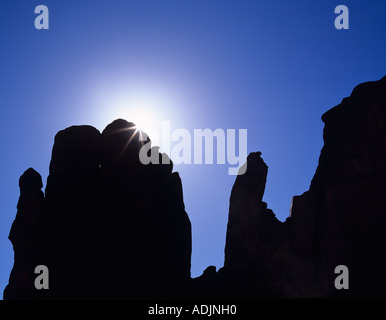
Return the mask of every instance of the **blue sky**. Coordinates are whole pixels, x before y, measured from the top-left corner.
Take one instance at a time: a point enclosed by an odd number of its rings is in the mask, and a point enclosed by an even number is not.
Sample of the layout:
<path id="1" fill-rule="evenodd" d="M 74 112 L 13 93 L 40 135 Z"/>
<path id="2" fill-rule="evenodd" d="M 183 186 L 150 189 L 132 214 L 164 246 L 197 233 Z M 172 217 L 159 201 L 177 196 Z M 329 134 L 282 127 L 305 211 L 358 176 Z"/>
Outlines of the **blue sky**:
<path id="1" fill-rule="evenodd" d="M 12 246 L 7 238 L 15 214 L 19 194 L 18 179 L 27 168 L 32 167 L 42 175 L 45 188 L 54 137 L 57 131 L 75 124 L 90 124 L 101 130 L 120 115 L 133 122 L 139 117 L 138 108 L 153 116 L 153 124 L 168 120 L 174 129 L 248 129 L 248 152 L 261 151 L 269 170 L 264 200 L 282 222 L 288 216 L 292 196 L 300 194 L 307 190 L 317 165 L 319 154 L 323 144 L 321 115 L 351 93 L 358 83 L 379 79 L 386 74 L 386 2 L 377 0 L 340 2 L 327 0 L 310 1 L 206 0 L 102 0 L 85 1 L 61 0 L 0 0 L 0 290 L 5 288 L 13 262 Z M 175 166 L 182 179 L 186 209 L 192 223 L 193 238 L 192 275 L 197 277 L 209 265 L 222 266 L 230 193 L 235 177 L 227 175 L 228 165 L 182 165 Z M 349 10 L 349 30 L 338 30 L 334 28 L 335 6 L 345 4 Z M 49 8 L 49 30 L 36 30 L 34 8 L 42 3 Z M 132 111 L 133 104 L 137 104 L 137 111 Z"/>

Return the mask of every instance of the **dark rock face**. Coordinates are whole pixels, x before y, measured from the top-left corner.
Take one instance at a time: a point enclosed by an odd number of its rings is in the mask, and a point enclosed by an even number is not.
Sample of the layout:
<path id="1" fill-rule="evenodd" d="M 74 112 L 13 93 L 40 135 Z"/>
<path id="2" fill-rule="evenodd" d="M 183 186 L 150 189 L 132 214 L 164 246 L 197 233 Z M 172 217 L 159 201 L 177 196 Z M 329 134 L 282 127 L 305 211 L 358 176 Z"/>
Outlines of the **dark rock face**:
<path id="1" fill-rule="evenodd" d="M 386 258 L 383 253 L 386 241 L 386 90 L 386 76 L 382 80 L 357 85 L 349 98 L 343 99 L 342 103 L 325 113 L 322 118 L 325 125 L 323 136 L 325 143 L 321 153 L 317 170 L 310 187 L 310 193 L 314 195 L 315 210 L 314 227 L 319 235 L 317 239 L 319 244 L 321 258 L 326 257 L 323 262 L 324 280 L 330 285 L 321 289 L 335 292 L 331 289 L 332 279 L 336 276 L 330 271 L 338 264 L 346 264 L 350 271 L 350 288 L 345 294 L 353 296 L 380 296 L 385 297 L 386 276 L 384 272 L 386 265 Z M 297 213 L 293 207 L 294 218 Z"/>
<path id="2" fill-rule="evenodd" d="M 288 234 L 288 226 L 277 220 L 274 214 L 262 200 L 265 188 L 268 168 L 260 156 L 261 152 L 249 154 L 247 161 L 247 172 L 243 175 L 238 175 L 231 193 L 225 252 L 225 261 L 223 270 L 231 277 L 231 282 L 237 284 L 231 286 L 232 291 L 242 298 L 251 295 L 264 296 L 270 293 L 266 290 L 271 290 L 272 280 L 267 277 L 269 273 L 267 268 L 274 268 L 280 263 L 280 259 L 289 249 L 281 244 Z M 266 277 L 259 277 L 260 273 L 265 273 Z M 266 263 L 272 256 L 273 260 L 268 264 Z"/>
<path id="3" fill-rule="evenodd" d="M 44 195 L 41 189 L 43 186 L 41 176 L 34 169 L 30 168 L 19 178 L 20 196 L 17 206 L 18 210 L 10 231 L 9 238 L 13 245 L 15 254 L 14 261 L 14 265 L 10 275 L 9 284 L 4 291 L 4 298 L 15 299 L 20 298 L 19 293 L 23 292 L 22 297 L 26 299 L 31 299 L 35 296 L 36 292 L 34 285 L 35 276 L 34 271 L 36 266 L 40 264 L 41 252 L 40 248 L 42 236 L 41 220 L 43 211 Z"/>
<path id="4" fill-rule="evenodd" d="M 178 173 L 172 173 L 172 164 L 154 164 L 144 165 L 140 163 L 138 155 L 143 143 L 139 137 L 140 133 L 133 128 L 134 124 L 118 119 L 106 127 L 102 134 L 103 145 L 101 170 L 102 204 L 104 214 L 103 225 L 103 231 L 106 235 L 104 244 L 108 263 L 104 266 L 105 283 L 113 297 L 164 297 L 181 291 L 178 287 L 190 279 L 191 233 L 190 221 L 185 211 L 182 196 L 182 185 Z M 134 292 L 128 294 L 128 288 Z"/>
<path id="5" fill-rule="evenodd" d="M 386 238 L 386 77 L 378 81 L 361 84 L 354 89 L 351 95 L 321 117 L 325 125 L 323 136 L 324 142 L 317 169 L 308 191 L 293 198 L 290 217 L 281 223 L 262 200 L 268 171 L 259 151 L 248 156 L 246 173 L 237 177 L 231 192 L 224 267 L 217 271 L 213 266 L 208 267 L 200 278 L 190 279 L 191 225 L 184 208 L 181 182 L 178 173 L 172 172 L 172 163 L 142 165 L 137 154 L 145 142 L 132 123 L 119 119 L 108 125 L 102 134 L 90 126 L 71 127 L 59 132 L 55 138 L 45 196 L 41 190 L 42 184 L 40 175 L 30 167 L 20 178 L 20 198 L 17 207 L 18 211 L 9 236 L 15 250 L 15 261 L 8 285 L 4 291 L 4 299 L 65 298 L 166 298 L 171 297 L 218 298 L 268 298 L 327 297 L 340 298 L 386 297 L 386 257 L 384 253 Z M 34 268 L 42 263 L 50 270 L 50 290 L 36 290 Z M 335 268 L 339 265 L 346 265 L 349 271 L 349 290 L 335 288 Z M 159 153 L 157 147 L 152 147 L 159 159 L 168 159 L 167 155 Z"/>
<path id="6" fill-rule="evenodd" d="M 41 190 L 42 184 L 40 174 L 29 168 L 20 179 L 21 194 L 18 206 L 18 212 L 9 237 L 14 246 L 15 260 L 9 283 L 4 292 L 4 299 L 63 298 L 142 298 L 181 296 L 181 289 L 190 278 L 191 234 L 191 225 L 184 208 L 181 183 L 178 173 L 172 173 L 172 163 L 144 165 L 139 161 L 138 151 L 145 142 L 139 140 L 140 134 L 132 123 L 119 119 L 108 125 L 102 134 L 91 126 L 74 126 L 61 131 L 56 135 L 45 196 Z M 36 276 L 34 270 L 37 265 L 46 265 L 49 270 L 49 290 L 35 290 L 34 283 Z"/>
<path id="7" fill-rule="evenodd" d="M 322 118 L 325 124 L 324 133 L 324 146 L 321 152 L 318 167 L 309 190 L 302 195 L 294 197 L 290 216 L 284 223 L 280 223 L 262 200 L 267 172 L 267 167 L 260 157 L 260 153 L 251 154 L 248 158 L 246 175 L 237 177 L 231 194 L 224 267 L 216 274 L 228 285 L 226 297 L 385 297 L 386 276 L 384 272 L 386 268 L 386 257 L 383 252 L 386 242 L 386 77 L 378 81 L 361 84 L 354 89 L 350 97 L 343 99 L 342 103 L 325 113 Z M 337 265 L 346 265 L 349 271 L 349 290 L 336 290 L 334 283 L 337 276 L 334 272 Z"/>
<path id="8" fill-rule="evenodd" d="M 42 223 L 46 232 L 42 246 L 44 250 L 44 261 L 38 264 L 46 265 L 50 271 L 50 280 L 51 288 L 43 293 L 56 298 L 72 297 L 76 298 L 84 296 L 91 292 L 94 294 L 96 289 L 92 281 L 98 273 L 96 267 L 97 261 L 95 255 L 100 246 L 100 219 L 103 214 L 99 209 L 99 166 L 101 159 L 102 144 L 99 130 L 89 126 L 74 126 L 56 133 L 45 194 L 45 214 Z"/>

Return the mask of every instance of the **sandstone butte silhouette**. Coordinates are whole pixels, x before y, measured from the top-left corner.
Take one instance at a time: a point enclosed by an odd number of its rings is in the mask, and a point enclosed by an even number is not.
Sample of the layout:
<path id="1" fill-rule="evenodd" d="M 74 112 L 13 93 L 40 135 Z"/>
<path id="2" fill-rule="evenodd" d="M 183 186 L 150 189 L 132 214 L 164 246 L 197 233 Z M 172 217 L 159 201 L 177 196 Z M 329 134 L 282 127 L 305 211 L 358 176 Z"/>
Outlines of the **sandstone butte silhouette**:
<path id="1" fill-rule="evenodd" d="M 383 79 L 358 85 L 349 97 L 323 115 L 322 120 L 325 124 L 323 135 L 324 143 L 317 168 L 308 191 L 293 198 L 290 216 L 282 223 L 262 200 L 268 171 L 259 151 L 248 156 L 246 173 L 237 177 L 231 192 L 224 265 L 218 272 L 212 265 L 199 277 L 192 279 L 190 274 L 191 244 L 191 224 L 184 207 L 181 179 L 171 164 L 141 164 L 137 154 L 143 143 L 139 141 L 139 133 L 131 129 L 132 123 L 119 119 L 108 125 L 102 133 L 90 126 L 73 126 L 57 133 L 53 148 L 46 188 L 43 195 L 41 176 L 31 167 L 19 179 L 20 193 L 16 215 L 9 236 L 15 252 L 14 263 L 3 299 L 86 299 L 219 298 L 350 298 L 385 297 L 386 291 L 386 75 Z M 49 268 L 49 290 L 37 290 L 33 284 L 37 275 L 33 271 L 38 264 Z M 349 272 L 349 289 L 336 289 L 334 282 L 337 276 L 334 272 L 337 265 L 347 265 Z M 169 156 L 159 153 L 160 158 Z"/>

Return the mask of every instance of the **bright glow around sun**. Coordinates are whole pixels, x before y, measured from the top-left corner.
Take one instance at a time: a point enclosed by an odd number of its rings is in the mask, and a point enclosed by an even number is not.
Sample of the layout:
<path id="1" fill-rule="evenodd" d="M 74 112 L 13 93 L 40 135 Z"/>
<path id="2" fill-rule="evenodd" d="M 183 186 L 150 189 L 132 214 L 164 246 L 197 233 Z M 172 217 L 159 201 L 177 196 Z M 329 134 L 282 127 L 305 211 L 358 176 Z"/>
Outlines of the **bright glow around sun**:
<path id="1" fill-rule="evenodd" d="M 122 118 L 126 120 L 135 124 L 139 130 L 148 131 L 152 131 L 157 130 L 160 126 L 162 119 L 158 112 L 161 107 L 160 104 L 153 100 L 146 97 L 137 97 L 128 97 L 125 99 L 118 99 L 112 103 L 112 115 L 116 118 Z"/>
<path id="2" fill-rule="evenodd" d="M 135 123 L 137 129 L 145 131 L 145 132 L 150 131 L 157 130 L 160 125 L 161 119 L 157 113 L 156 109 L 150 107 L 144 104 L 136 104 L 132 106 L 123 107 L 123 111 L 122 109 L 119 113 L 123 115 L 121 117 L 131 122 Z"/>
<path id="3" fill-rule="evenodd" d="M 97 90 L 93 90 L 95 102 L 93 103 L 97 111 L 97 120 L 99 129 L 103 130 L 106 125 L 119 118 L 135 123 L 138 129 L 143 131 L 148 134 L 153 141 L 152 137 L 161 133 L 162 121 L 168 121 L 172 122 L 176 121 L 175 114 L 176 106 L 175 97 L 161 89 L 153 87 L 148 87 L 135 85 L 126 83 L 126 85 L 114 86 L 110 85 Z"/>

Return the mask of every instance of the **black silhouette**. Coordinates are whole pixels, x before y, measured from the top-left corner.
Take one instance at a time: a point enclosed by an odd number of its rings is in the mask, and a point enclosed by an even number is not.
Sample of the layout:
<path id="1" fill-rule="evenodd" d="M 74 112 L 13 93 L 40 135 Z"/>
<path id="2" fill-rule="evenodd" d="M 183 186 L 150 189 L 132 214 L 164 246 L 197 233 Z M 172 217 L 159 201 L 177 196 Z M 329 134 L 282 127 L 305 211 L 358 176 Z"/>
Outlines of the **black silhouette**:
<path id="1" fill-rule="evenodd" d="M 350 97 L 321 116 L 325 126 L 323 135 L 324 143 L 317 169 L 308 191 L 293 198 L 291 214 L 285 222 L 280 222 L 262 200 L 268 169 L 259 152 L 248 155 L 246 173 L 237 177 L 231 194 L 224 267 L 217 271 L 215 267 L 208 267 L 200 278 L 190 278 L 191 225 L 184 208 L 181 183 L 178 173 L 172 173 L 172 163 L 143 165 L 137 157 L 143 143 L 133 124 L 120 119 L 108 125 L 102 134 L 91 126 L 73 126 L 56 134 L 45 195 L 41 192 L 42 184 L 40 175 L 30 167 L 20 178 L 20 195 L 17 214 L 9 236 L 15 250 L 15 261 L 8 285 L 4 291 L 4 299 L 113 298 L 226 298 L 307 297 L 386 297 L 386 258 L 384 252 L 386 239 L 386 77 L 378 81 L 364 83 L 356 87 Z M 50 271 L 50 290 L 37 290 L 34 285 L 35 275 L 34 268 L 38 265 L 46 265 Z M 333 283 L 337 275 L 334 271 L 337 265 L 346 265 L 349 270 L 349 290 L 338 290 Z"/>

